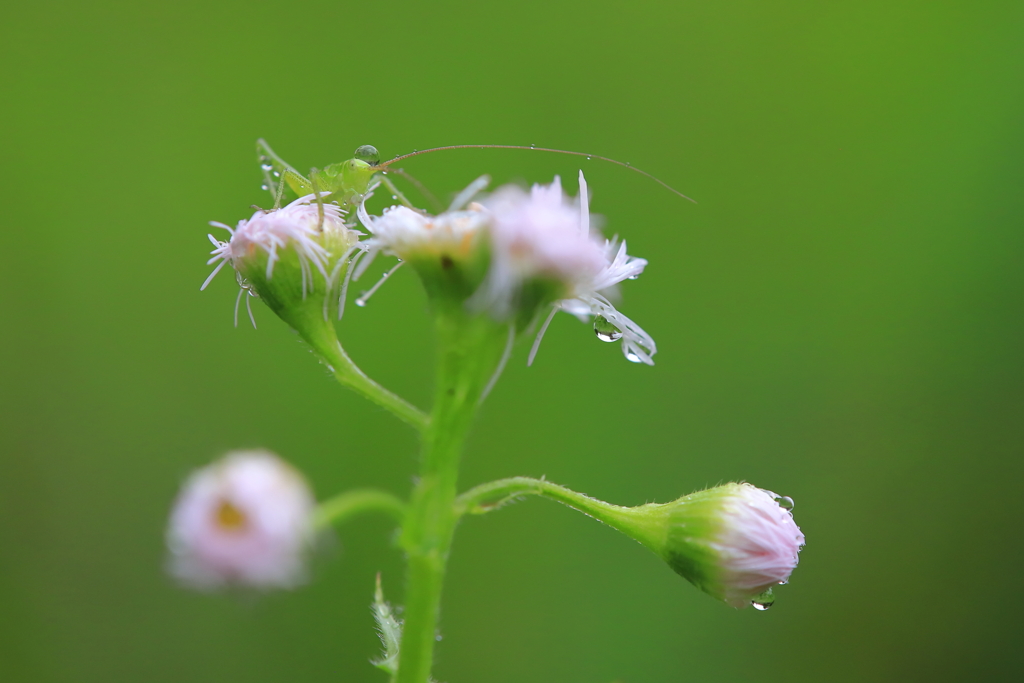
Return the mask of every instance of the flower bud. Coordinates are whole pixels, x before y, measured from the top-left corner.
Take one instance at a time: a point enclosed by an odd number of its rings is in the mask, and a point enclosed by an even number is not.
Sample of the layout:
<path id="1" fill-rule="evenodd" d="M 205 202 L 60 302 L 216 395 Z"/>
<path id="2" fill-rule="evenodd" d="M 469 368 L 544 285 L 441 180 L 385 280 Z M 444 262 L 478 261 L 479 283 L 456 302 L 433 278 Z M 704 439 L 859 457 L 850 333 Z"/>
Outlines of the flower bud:
<path id="1" fill-rule="evenodd" d="M 574 501 L 570 502 L 639 541 L 660 556 L 679 574 L 708 594 L 737 608 L 752 604 L 763 611 L 773 604 L 772 587 L 787 582 L 798 561 L 798 554 L 806 539 L 792 518 L 792 500 L 744 483 L 730 483 L 688 495 L 668 504 L 649 504 L 629 509 L 604 505 L 592 511 Z"/>
<path id="2" fill-rule="evenodd" d="M 248 220 L 241 220 L 235 229 L 219 223 L 210 224 L 228 230 L 231 235 L 226 243 L 209 236 L 215 247 L 210 263 L 221 262 L 204 284 L 203 289 L 227 262 L 235 269 L 242 288 L 258 296 L 280 317 L 301 333 L 306 331 L 315 318 L 326 320 L 343 273 L 343 269 L 353 248 L 357 245 L 359 234 L 345 225 L 342 208 L 332 203 L 317 203 L 315 195 L 307 195 L 278 210 L 269 211 L 259 210 Z"/>
<path id="3" fill-rule="evenodd" d="M 792 500 L 744 483 L 730 483 L 689 495 L 660 507 L 664 528 L 660 547 L 653 547 L 674 570 L 703 591 L 735 607 L 743 607 L 750 603 L 767 610 L 773 600 L 770 591 L 774 586 L 786 583 L 798 562 L 798 554 L 806 540 L 792 518 Z"/>
<path id="4" fill-rule="evenodd" d="M 295 587 L 306 579 L 305 562 L 313 536 L 314 497 L 302 476 L 292 467 L 271 453 L 263 451 L 235 451 L 214 463 L 193 473 L 185 483 L 174 505 L 168 528 L 169 572 L 182 583 L 191 587 L 208 590 L 237 585 L 266 589 Z"/>

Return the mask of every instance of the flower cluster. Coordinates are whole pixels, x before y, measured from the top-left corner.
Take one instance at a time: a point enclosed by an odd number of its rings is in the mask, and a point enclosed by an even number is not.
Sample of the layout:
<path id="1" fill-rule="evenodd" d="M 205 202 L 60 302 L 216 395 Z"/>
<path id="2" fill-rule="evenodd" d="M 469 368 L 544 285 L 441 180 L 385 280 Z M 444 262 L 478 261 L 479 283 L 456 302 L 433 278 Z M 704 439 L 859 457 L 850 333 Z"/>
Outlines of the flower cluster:
<path id="1" fill-rule="evenodd" d="M 557 176 L 550 185 L 534 185 L 528 193 L 515 186 L 505 186 L 463 210 L 457 201 L 451 210 L 433 218 L 403 206 L 387 208 L 379 218 L 370 215 L 363 204 L 356 215 L 372 236 L 365 242 L 373 254 L 380 250 L 411 262 L 426 282 L 481 258 L 487 258 L 487 267 L 476 276 L 459 271 L 462 282 L 468 282 L 472 292 L 465 302 L 470 308 L 488 313 L 498 320 L 537 320 L 537 314 L 546 312 L 530 357 L 531 361 L 554 313 L 561 309 L 586 322 L 594 321 L 598 337 L 606 341 L 622 341 L 624 355 L 631 361 L 652 364 L 656 346 L 652 336 L 616 309 L 611 300 L 617 296 L 617 284 L 640 276 L 648 261 L 628 255 L 624 241 L 602 239 L 592 231 L 586 180 L 580 171 L 580 195 L 574 202 L 565 193 Z M 481 184 L 477 182 L 461 195 L 467 200 Z"/>

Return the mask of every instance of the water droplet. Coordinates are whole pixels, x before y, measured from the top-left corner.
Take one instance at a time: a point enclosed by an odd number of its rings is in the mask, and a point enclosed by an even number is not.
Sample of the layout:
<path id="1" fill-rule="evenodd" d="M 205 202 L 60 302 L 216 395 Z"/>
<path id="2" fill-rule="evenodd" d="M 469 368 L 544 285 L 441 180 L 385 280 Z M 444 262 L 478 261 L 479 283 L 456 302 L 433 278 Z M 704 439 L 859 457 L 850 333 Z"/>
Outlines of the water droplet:
<path id="1" fill-rule="evenodd" d="M 394 200 L 396 200 L 398 199 L 397 195 L 394 195 L 394 194 L 390 197 Z"/>
<path id="2" fill-rule="evenodd" d="M 535 149 L 536 147 L 536 145 L 535 144 L 531 144 L 530 147 L 531 149 Z"/>
<path id="3" fill-rule="evenodd" d="M 593 328 L 598 339 L 605 342 L 614 342 L 619 340 L 623 336 L 620 329 L 610 323 L 607 319 L 602 316 L 597 316 L 594 321 Z"/>
<path id="4" fill-rule="evenodd" d="M 269 188 L 267 184 L 262 184 L 261 186 L 261 190 L 265 191 L 269 191 Z"/>
<path id="5" fill-rule="evenodd" d="M 357 306 L 362 307 L 366 305 L 367 301 L 365 297 L 365 292 L 361 296 L 357 298 L 354 302 Z"/>
<path id="6" fill-rule="evenodd" d="M 442 636 L 441 634 L 437 634 L 435 637 L 435 640 L 439 642 L 442 640 Z"/>
<path id="7" fill-rule="evenodd" d="M 771 588 L 770 588 L 752 599 L 751 604 L 754 608 L 760 611 L 765 611 L 772 607 L 775 601 L 775 597 Z"/>
<path id="8" fill-rule="evenodd" d="M 592 160 L 592 157 L 587 155 L 586 160 Z"/>
<path id="9" fill-rule="evenodd" d="M 639 274 L 633 274 L 635 275 L 631 275 L 626 279 L 632 280 L 636 280 L 639 278 Z"/>
<path id="10" fill-rule="evenodd" d="M 268 163 L 263 163 L 262 165 L 261 163 L 261 168 L 265 171 L 269 171 L 273 169 L 273 168 L 272 164 Z"/>
<path id="11" fill-rule="evenodd" d="M 788 511 L 792 511 L 795 506 L 793 499 L 787 496 L 780 496 L 776 494 L 774 497 L 775 502 L 782 508 Z"/>
<path id="12" fill-rule="evenodd" d="M 280 173 L 278 171 L 274 171 L 273 173 L 273 177 L 278 178 L 280 177 Z"/>
<path id="13" fill-rule="evenodd" d="M 357 148 L 354 153 L 354 157 L 367 163 L 374 166 L 379 165 L 380 157 L 378 150 L 373 145 L 364 145 Z"/>
<path id="14" fill-rule="evenodd" d="M 632 351 L 628 351 L 625 356 L 628 361 L 635 363 L 641 363 L 642 359 L 639 355 Z"/>

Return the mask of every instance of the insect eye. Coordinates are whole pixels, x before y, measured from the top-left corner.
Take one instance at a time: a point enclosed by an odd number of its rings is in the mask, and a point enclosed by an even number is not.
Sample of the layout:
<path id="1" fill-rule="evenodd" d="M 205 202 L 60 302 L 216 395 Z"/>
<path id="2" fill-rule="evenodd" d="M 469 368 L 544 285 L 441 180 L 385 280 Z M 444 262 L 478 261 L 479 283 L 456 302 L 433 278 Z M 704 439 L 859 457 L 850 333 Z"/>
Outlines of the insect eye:
<path id="1" fill-rule="evenodd" d="M 380 157 L 378 150 L 374 147 L 370 145 L 364 145 L 359 147 L 355 150 L 354 157 L 355 158 L 374 166 L 379 165 Z"/>

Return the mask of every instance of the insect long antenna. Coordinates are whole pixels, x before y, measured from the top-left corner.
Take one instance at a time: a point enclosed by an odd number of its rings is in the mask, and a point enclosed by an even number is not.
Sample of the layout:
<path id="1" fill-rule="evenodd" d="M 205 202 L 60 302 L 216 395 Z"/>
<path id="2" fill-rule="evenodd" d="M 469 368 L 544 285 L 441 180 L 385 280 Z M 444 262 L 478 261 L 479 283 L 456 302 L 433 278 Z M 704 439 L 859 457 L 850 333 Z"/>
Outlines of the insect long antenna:
<path id="1" fill-rule="evenodd" d="M 588 159 L 596 159 L 617 165 L 640 174 L 656 182 L 673 193 L 693 203 L 697 202 L 674 188 L 655 176 L 630 164 L 606 157 L 598 155 L 574 151 L 523 145 L 469 144 L 460 144 L 437 147 L 423 150 L 419 150 L 395 157 L 377 166 L 379 170 L 385 170 L 397 162 L 413 157 L 439 151 L 458 149 L 507 149 L 528 150 L 563 154 L 586 157 Z"/>
<path id="2" fill-rule="evenodd" d="M 435 210 L 441 210 L 441 204 L 433 193 L 420 181 L 403 169 L 398 168 L 391 170 L 396 174 L 402 177 L 416 188 L 431 204 Z"/>

